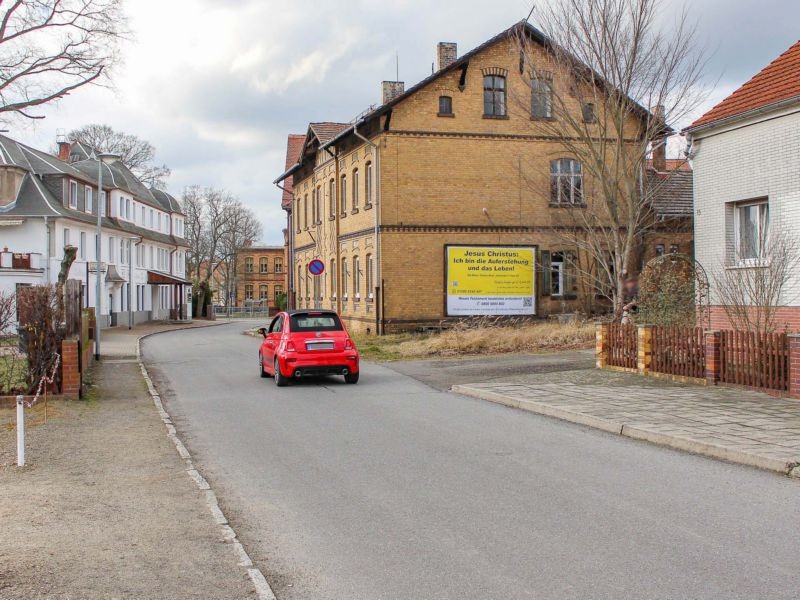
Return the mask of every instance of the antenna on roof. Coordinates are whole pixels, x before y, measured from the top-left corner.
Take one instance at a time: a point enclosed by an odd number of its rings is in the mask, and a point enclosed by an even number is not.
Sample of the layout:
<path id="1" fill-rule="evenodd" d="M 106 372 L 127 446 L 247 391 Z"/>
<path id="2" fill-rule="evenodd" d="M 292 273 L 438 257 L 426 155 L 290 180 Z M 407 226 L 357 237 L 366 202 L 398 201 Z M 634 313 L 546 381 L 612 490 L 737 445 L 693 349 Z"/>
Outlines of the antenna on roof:
<path id="1" fill-rule="evenodd" d="M 536 8 L 535 3 L 534 4 L 533 2 L 532 7 L 525 21 L 527 22 L 531 20 L 530 19 Z"/>

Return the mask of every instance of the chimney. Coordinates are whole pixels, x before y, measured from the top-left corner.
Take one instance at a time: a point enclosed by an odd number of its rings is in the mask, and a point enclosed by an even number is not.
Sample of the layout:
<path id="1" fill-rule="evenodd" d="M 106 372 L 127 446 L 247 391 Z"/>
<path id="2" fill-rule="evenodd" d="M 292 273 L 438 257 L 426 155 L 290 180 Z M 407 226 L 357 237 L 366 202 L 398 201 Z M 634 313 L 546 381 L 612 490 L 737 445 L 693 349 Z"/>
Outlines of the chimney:
<path id="1" fill-rule="evenodd" d="M 404 82 L 400 81 L 382 81 L 382 100 L 383 104 L 387 104 L 394 99 L 404 93 Z"/>
<path id="2" fill-rule="evenodd" d="M 666 155 L 667 136 L 663 130 L 666 128 L 665 117 L 665 109 L 662 104 L 653 108 L 652 112 L 655 123 L 655 134 L 652 141 L 652 156 L 653 168 L 658 172 L 666 172 L 667 168 Z"/>
<path id="3" fill-rule="evenodd" d="M 63 161 L 68 162 L 70 161 L 71 147 L 71 143 L 67 141 L 58 141 L 58 158 Z"/>
<path id="4" fill-rule="evenodd" d="M 457 44 L 449 42 L 440 42 L 437 47 L 437 70 L 445 69 L 456 61 L 458 57 L 457 50 Z"/>

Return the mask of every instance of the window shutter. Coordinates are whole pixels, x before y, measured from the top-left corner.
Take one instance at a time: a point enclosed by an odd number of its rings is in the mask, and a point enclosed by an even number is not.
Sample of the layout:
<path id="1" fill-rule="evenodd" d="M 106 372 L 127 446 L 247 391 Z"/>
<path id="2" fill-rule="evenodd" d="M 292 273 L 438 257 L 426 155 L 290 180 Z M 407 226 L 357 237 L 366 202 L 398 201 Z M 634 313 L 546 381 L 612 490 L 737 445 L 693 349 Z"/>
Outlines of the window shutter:
<path id="1" fill-rule="evenodd" d="M 541 276 L 541 296 L 550 296 L 552 287 L 551 284 L 552 269 L 551 262 L 551 252 L 542 250 L 540 254 Z"/>

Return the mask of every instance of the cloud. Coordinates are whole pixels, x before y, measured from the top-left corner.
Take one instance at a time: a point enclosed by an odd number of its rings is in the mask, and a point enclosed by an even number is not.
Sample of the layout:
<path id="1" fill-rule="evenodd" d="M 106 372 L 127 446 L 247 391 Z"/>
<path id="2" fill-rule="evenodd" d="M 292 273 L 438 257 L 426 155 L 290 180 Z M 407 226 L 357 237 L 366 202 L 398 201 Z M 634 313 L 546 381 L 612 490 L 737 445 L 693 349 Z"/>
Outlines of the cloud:
<path id="1" fill-rule="evenodd" d="M 348 121 L 379 99 L 379 81 L 394 78 L 398 56 L 401 77 L 409 86 L 430 74 L 437 41 L 457 41 L 462 54 L 527 15 L 530 0 L 444 0 L 434 3 L 424 0 L 314 0 L 128 0 L 128 10 L 135 39 L 125 50 L 125 63 L 117 74 L 115 89 L 82 89 L 47 111 L 48 120 L 12 131 L 12 135 L 41 148 L 50 148 L 58 130 L 68 130 L 90 122 L 101 122 L 151 141 L 158 149 L 158 160 L 172 167 L 171 190 L 176 193 L 193 183 L 229 188 L 264 220 L 265 243 L 281 243 L 285 218 L 279 206 L 281 192 L 270 183 L 283 170 L 286 135 L 305 132 L 309 121 L 324 120 Z M 691 3 L 691 17 L 698 19 L 698 38 L 715 52 L 708 64 L 709 81 L 720 80 L 720 86 L 707 103 L 708 108 L 772 60 L 797 40 L 795 24 L 800 21 L 800 4 L 783 0 L 705 0 Z"/>

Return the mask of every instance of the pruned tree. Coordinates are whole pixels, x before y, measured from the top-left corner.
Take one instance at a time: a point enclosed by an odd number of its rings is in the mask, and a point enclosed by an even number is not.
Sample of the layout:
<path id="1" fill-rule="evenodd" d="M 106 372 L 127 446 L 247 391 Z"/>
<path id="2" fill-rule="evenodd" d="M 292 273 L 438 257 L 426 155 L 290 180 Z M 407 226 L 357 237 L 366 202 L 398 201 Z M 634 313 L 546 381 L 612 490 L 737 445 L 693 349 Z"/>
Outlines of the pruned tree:
<path id="1" fill-rule="evenodd" d="M 122 0 L 1 0 L 0 5 L 0 119 L 5 120 L 15 115 L 33 119 L 44 118 L 35 112 L 36 108 L 62 98 L 78 88 L 91 84 L 106 84 L 109 80 L 109 71 L 117 62 L 118 43 L 125 32 L 125 19 L 121 9 Z"/>
<path id="2" fill-rule="evenodd" d="M 4 291 L 0 289 L 0 338 L 9 333 L 16 320 L 16 308 L 15 295 Z"/>
<path id="3" fill-rule="evenodd" d="M 780 307 L 788 305 L 797 297 L 788 285 L 800 266 L 800 247 L 794 235 L 779 225 L 759 227 L 759 234 L 751 239 L 732 240 L 732 254 L 724 263 L 715 268 L 712 276 L 714 303 L 722 306 L 731 325 L 735 329 L 760 333 L 770 333 L 786 328 L 786 324 L 780 322 L 778 314 Z"/>
<path id="4" fill-rule="evenodd" d="M 158 165 L 155 161 L 156 149 L 150 142 L 141 139 L 134 135 L 118 131 L 107 125 L 97 124 L 89 124 L 68 133 L 67 138 L 72 142 L 78 142 L 98 151 L 112 153 L 120 156 L 123 163 L 147 186 L 166 190 L 168 178 L 171 174 L 171 170 L 165 165 Z"/>
<path id="5" fill-rule="evenodd" d="M 260 239 L 263 233 L 263 228 L 261 223 L 251 210 L 238 202 L 229 207 L 229 219 L 227 228 L 222 237 L 220 252 L 220 261 L 223 271 L 224 280 L 223 285 L 226 303 L 236 287 L 237 269 L 237 252 L 248 243 Z"/>
<path id="6" fill-rule="evenodd" d="M 653 146 L 664 143 L 672 125 L 684 120 L 707 94 L 700 84 L 704 65 L 703 52 L 696 43 L 695 28 L 689 24 L 685 13 L 679 15 L 673 27 L 667 31 L 658 29 L 660 1 L 654 0 L 554 0 L 533 13 L 545 37 L 544 47 L 532 39 L 525 28 L 519 28 L 520 69 L 531 93 L 511 100 L 532 117 L 536 133 L 556 141 L 550 171 L 529 177 L 530 189 L 547 197 L 547 202 L 566 209 L 555 217 L 565 248 L 576 249 L 574 267 L 592 291 L 610 299 L 616 318 L 621 318 L 625 275 L 633 271 L 640 238 L 652 222 L 652 202 L 659 189 L 644 183 L 645 168 Z"/>

